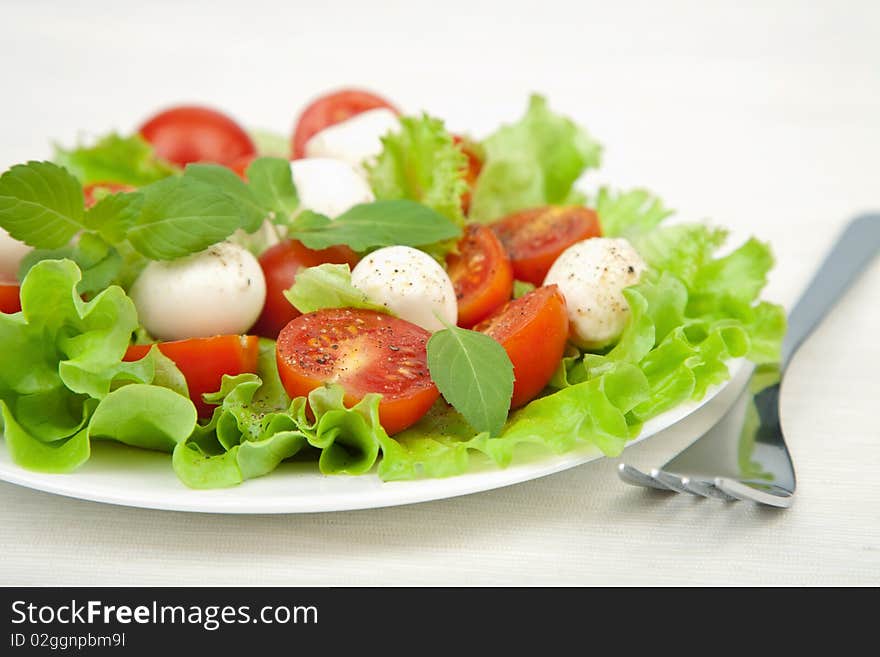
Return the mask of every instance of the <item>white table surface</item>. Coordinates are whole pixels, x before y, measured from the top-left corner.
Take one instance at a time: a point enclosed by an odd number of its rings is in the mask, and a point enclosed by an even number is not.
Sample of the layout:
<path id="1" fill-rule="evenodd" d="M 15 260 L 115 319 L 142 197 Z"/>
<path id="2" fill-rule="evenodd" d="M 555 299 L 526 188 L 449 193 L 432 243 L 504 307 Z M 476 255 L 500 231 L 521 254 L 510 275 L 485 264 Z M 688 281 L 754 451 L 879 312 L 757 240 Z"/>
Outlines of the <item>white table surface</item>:
<path id="1" fill-rule="evenodd" d="M 131 129 L 156 108 L 181 101 L 209 102 L 249 124 L 287 132 L 305 100 L 327 89 L 354 83 L 376 89 L 412 112 L 424 108 L 479 136 L 521 113 L 530 90 L 546 92 L 552 105 L 586 125 L 606 146 L 605 166 L 593 181 L 653 188 L 688 219 L 706 218 L 772 242 L 778 260 L 766 296 L 791 305 L 844 220 L 860 211 L 880 208 L 880 6 L 875 2 L 594 2 L 393 2 L 371 3 L 163 2 L 140 3 L 7 0 L 0 11 L 0 54 L 4 89 L 0 106 L 0 166 L 48 156 L 51 140 L 70 145 L 79 135 Z M 655 584 L 880 585 L 880 429 L 877 412 L 880 395 L 880 261 L 876 261 L 798 354 L 783 385 L 782 412 L 799 480 L 796 504 L 786 512 L 646 492 L 620 484 L 609 458 L 525 484 L 454 499 L 366 511 L 296 516 L 222 516 L 140 510 L 73 500 L 0 483 L 0 584 L 532 585 Z M 642 467 L 657 464 L 689 440 L 685 430 L 654 437 L 626 452 L 627 460 Z"/>

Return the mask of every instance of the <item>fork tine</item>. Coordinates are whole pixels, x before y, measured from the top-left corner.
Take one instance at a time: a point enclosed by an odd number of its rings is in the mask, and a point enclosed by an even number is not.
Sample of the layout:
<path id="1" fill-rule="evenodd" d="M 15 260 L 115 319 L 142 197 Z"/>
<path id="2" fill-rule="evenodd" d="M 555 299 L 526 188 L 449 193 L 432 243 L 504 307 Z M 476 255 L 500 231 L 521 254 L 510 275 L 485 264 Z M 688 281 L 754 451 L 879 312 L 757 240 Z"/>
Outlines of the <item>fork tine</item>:
<path id="1" fill-rule="evenodd" d="M 624 482 L 631 485 L 640 486 L 659 490 L 668 491 L 673 490 L 661 482 L 647 474 L 625 463 L 618 464 L 618 476 Z"/>
<path id="2" fill-rule="evenodd" d="M 701 495 L 688 487 L 683 478 L 664 471 L 659 469 L 652 469 L 651 474 L 652 477 L 676 492 L 702 497 Z"/>
<path id="3" fill-rule="evenodd" d="M 716 478 L 714 482 L 716 487 L 727 494 L 741 500 L 752 501 L 762 504 L 779 508 L 786 508 L 790 507 L 793 501 L 793 494 L 781 495 L 777 495 L 763 491 L 759 489 L 729 478 Z"/>
<path id="4" fill-rule="evenodd" d="M 733 497 L 721 490 L 711 483 L 697 480 L 686 477 L 681 477 L 682 484 L 693 492 L 707 498 L 717 499 L 728 502 L 738 501 L 738 498 Z"/>

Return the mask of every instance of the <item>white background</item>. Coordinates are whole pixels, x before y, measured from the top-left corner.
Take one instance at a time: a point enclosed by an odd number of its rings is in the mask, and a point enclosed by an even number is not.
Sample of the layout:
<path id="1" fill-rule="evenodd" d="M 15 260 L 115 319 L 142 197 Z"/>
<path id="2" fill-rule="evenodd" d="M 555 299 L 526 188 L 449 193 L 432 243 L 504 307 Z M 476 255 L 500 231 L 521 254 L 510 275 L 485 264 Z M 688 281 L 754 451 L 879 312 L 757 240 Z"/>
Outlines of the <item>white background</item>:
<path id="1" fill-rule="evenodd" d="M 789 305 L 797 296 L 835 234 L 852 214 L 880 207 L 880 7 L 876 2 L 430 2 L 144 2 L 4 1 L 0 9 L 0 63 L 4 89 L 0 106 L 0 166 L 48 156 L 52 140 L 66 145 L 113 128 L 128 131 L 160 107 L 185 101 L 216 105 L 247 125 L 289 133 L 302 104 L 325 90 L 352 84 L 375 89 L 410 112 L 425 109 L 446 119 L 450 128 L 480 136 L 521 113 L 531 90 L 545 93 L 554 108 L 582 122 L 606 147 L 604 167 L 590 182 L 651 188 L 688 219 L 708 219 L 772 242 L 778 259 L 766 296 Z M 783 393 L 783 417 L 799 476 L 798 500 L 789 512 L 641 492 L 618 483 L 611 459 L 498 491 L 404 507 L 309 516 L 229 517 L 126 509 L 71 500 L 0 483 L 0 584 L 880 584 L 880 429 L 877 422 L 880 310 L 880 263 L 876 261 L 801 352 L 789 371 Z M 661 463 L 679 443 L 660 436 L 628 451 L 627 459 L 642 467 Z"/>

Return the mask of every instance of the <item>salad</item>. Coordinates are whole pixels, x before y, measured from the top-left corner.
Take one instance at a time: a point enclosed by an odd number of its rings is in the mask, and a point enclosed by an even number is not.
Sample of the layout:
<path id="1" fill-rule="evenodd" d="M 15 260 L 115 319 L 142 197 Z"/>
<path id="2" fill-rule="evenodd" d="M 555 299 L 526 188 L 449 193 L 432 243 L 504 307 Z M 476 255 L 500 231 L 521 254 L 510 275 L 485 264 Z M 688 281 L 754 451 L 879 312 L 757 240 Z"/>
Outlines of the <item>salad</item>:
<path id="1" fill-rule="evenodd" d="M 190 488 L 225 487 L 268 474 L 286 459 L 312 459 L 323 474 L 376 474 L 385 481 L 464 474 L 478 458 L 506 467 L 526 443 L 557 454 L 589 444 L 617 456 L 647 420 L 688 400 L 695 400 L 729 377 L 726 361 L 743 356 L 768 367 L 777 362 L 786 320 L 781 307 L 758 299 L 773 261 L 769 247 L 754 238 L 723 253 L 726 231 L 705 224 L 677 222 L 661 200 L 644 189 L 583 191 L 575 184 L 600 166 L 602 148 L 589 133 L 533 95 L 522 118 L 482 139 L 450 133 L 441 120 L 426 113 L 407 115 L 375 94 L 349 89 L 320 96 L 300 113 L 291 138 L 247 130 L 222 112 L 187 105 L 159 112 L 132 135 L 113 134 L 56 152 L 52 161 L 33 161 L 10 167 L 0 178 L 0 413 L 6 449 L 20 467 L 47 472 L 72 472 L 89 459 L 91 441 L 108 440 L 171 454 L 169 465 Z"/>

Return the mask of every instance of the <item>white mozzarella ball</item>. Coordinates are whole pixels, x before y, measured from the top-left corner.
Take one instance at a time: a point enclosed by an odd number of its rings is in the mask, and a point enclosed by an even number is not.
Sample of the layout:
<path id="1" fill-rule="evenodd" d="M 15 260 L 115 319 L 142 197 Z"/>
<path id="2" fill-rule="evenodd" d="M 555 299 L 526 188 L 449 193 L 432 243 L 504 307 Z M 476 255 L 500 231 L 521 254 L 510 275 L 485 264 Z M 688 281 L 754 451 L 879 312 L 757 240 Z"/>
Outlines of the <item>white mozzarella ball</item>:
<path id="1" fill-rule="evenodd" d="M 147 266 L 132 286 L 130 295 L 137 309 L 140 321 L 149 333 L 160 340 L 172 340 L 228 334 L 241 334 L 247 332 L 256 321 L 263 308 L 266 292 L 264 275 L 256 258 L 247 250 L 235 244 L 223 241 L 198 254 L 170 261 L 154 261 Z"/>
<path id="2" fill-rule="evenodd" d="M 436 317 L 435 313 L 453 326 L 457 319 L 457 303 L 453 285 L 448 275 L 439 263 L 424 252 L 408 246 L 390 246 L 378 250 L 365 257 L 356 265 L 351 274 L 351 282 L 373 302 L 383 305 L 399 317 L 433 332 L 444 328 L 443 323 Z"/>
<path id="3" fill-rule="evenodd" d="M 342 161 L 321 157 L 308 158 L 291 161 L 292 176 L 300 199 L 300 207 L 334 218 L 356 205 L 373 201 L 374 196 L 368 183 L 352 166 Z"/>
<path id="4" fill-rule="evenodd" d="M 591 349 L 606 346 L 618 338 L 626 325 L 629 315 L 629 307 L 622 293 L 623 289 L 637 283 L 647 266 L 629 242 L 621 238 L 591 238 L 575 244 L 563 251 L 551 267 L 544 281 L 545 285 L 556 284 L 565 299 L 570 322 L 570 340 L 582 348 Z"/>
<path id="5" fill-rule="evenodd" d="M 400 125 L 397 115 L 389 109 L 380 108 L 363 112 L 344 121 L 328 127 L 316 133 L 305 143 L 305 153 L 307 157 L 324 157 L 342 160 L 359 169 L 366 162 L 378 156 L 382 150 L 381 138 L 390 132 L 399 131 Z"/>
<path id="6" fill-rule="evenodd" d="M 25 255 L 31 251 L 31 247 L 24 243 L 11 237 L 5 229 L 0 228 L 0 281 L 6 281 L 11 282 L 17 280 L 17 275 L 20 264 Z"/>

